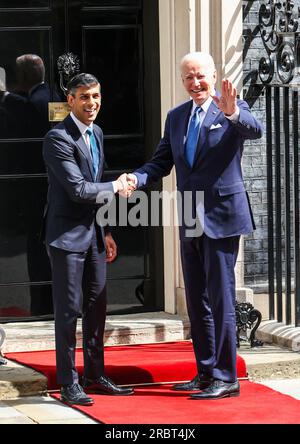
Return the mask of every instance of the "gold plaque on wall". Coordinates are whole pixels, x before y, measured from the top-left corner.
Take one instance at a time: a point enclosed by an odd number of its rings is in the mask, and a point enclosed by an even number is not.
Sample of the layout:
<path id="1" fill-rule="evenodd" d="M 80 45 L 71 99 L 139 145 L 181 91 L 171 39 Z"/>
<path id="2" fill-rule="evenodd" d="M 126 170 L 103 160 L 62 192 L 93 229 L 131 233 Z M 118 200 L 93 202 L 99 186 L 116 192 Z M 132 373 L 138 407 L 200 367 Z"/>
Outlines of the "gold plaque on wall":
<path id="1" fill-rule="evenodd" d="M 48 109 L 49 121 L 52 122 L 59 122 L 63 120 L 67 117 L 70 112 L 70 108 L 67 102 L 49 102 L 48 105 Z"/>

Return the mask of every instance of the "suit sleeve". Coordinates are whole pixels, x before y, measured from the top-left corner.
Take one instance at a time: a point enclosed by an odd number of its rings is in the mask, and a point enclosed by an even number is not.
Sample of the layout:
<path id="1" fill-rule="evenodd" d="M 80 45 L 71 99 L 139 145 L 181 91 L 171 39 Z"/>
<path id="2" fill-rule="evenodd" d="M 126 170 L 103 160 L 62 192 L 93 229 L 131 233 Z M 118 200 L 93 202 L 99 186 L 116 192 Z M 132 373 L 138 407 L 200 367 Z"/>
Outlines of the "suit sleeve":
<path id="1" fill-rule="evenodd" d="M 152 159 L 143 166 L 134 172 L 138 180 L 138 185 L 139 187 L 147 185 L 149 182 L 156 181 L 170 174 L 171 170 L 174 165 L 173 157 L 170 140 L 170 114 L 168 114 L 165 125 L 164 135 L 157 147 Z"/>
<path id="2" fill-rule="evenodd" d="M 85 203 L 90 204 L 99 202 L 99 195 L 101 195 L 101 200 L 105 194 L 113 193 L 113 186 L 111 182 L 99 183 L 87 182 L 84 178 L 74 156 L 74 147 L 69 141 L 53 131 L 49 132 L 44 141 L 43 148 L 43 155 L 46 166 L 52 173 L 60 183 L 72 201 L 79 203 Z"/>
<path id="3" fill-rule="evenodd" d="M 263 133 L 263 128 L 261 124 L 252 114 L 248 105 L 245 101 L 241 100 L 237 102 L 240 110 L 239 120 L 235 123 L 231 123 L 235 126 L 236 131 L 245 139 L 258 139 L 262 137 Z"/>

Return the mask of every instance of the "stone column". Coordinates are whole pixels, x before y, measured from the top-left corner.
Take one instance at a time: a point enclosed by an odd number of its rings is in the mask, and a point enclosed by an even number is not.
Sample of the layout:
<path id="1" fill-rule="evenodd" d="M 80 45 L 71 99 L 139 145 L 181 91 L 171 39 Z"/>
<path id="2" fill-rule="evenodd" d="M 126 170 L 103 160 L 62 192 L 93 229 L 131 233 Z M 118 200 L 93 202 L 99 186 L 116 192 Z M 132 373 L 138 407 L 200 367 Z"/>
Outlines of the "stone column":
<path id="1" fill-rule="evenodd" d="M 159 0 L 160 40 L 160 58 L 161 62 L 160 66 L 161 76 L 161 107 L 162 129 L 164 129 L 165 119 L 169 110 L 178 104 L 186 100 L 186 95 L 182 86 L 179 69 L 179 65 L 183 55 L 194 49 L 191 45 L 194 39 L 195 29 L 193 17 L 195 9 L 190 7 L 194 0 Z M 176 214 L 176 205 L 173 201 L 172 216 L 173 220 L 169 227 L 164 227 L 164 264 L 165 286 L 165 311 L 169 313 L 177 313 L 176 300 L 176 290 L 182 286 L 180 259 L 179 256 L 179 244 L 178 229 L 175 222 Z M 163 190 L 172 193 L 176 188 L 176 179 L 174 169 L 170 176 L 164 179 L 163 184 Z"/>

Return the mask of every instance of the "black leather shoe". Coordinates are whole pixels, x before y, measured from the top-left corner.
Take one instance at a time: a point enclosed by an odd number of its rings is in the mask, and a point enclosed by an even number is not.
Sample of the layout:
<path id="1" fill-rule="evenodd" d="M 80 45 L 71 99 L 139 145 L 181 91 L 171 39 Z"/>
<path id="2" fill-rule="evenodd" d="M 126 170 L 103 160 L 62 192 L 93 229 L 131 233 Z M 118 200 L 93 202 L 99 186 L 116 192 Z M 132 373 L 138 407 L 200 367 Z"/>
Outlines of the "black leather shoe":
<path id="1" fill-rule="evenodd" d="M 83 406 L 91 405 L 94 403 L 93 399 L 87 396 L 80 385 L 77 383 L 73 383 L 75 384 L 62 386 L 61 391 L 61 401 L 71 405 L 85 405 Z"/>
<path id="2" fill-rule="evenodd" d="M 212 383 L 212 379 L 207 376 L 202 376 L 196 375 L 194 379 L 188 382 L 184 383 L 175 384 L 172 388 L 173 390 L 180 391 L 192 391 L 196 390 L 198 391 L 206 388 Z"/>
<path id="3" fill-rule="evenodd" d="M 219 399 L 229 397 L 234 397 L 239 396 L 240 392 L 240 386 L 238 380 L 233 383 L 224 382 L 220 380 L 214 380 L 210 386 L 198 393 L 190 395 L 190 398 L 196 400 L 200 400 Z"/>
<path id="4" fill-rule="evenodd" d="M 95 380 L 91 380 L 87 378 L 83 377 L 82 384 L 85 390 L 90 393 L 94 393 L 110 395 L 130 395 L 134 393 L 133 387 L 119 387 L 111 380 L 107 376 L 102 376 Z"/>

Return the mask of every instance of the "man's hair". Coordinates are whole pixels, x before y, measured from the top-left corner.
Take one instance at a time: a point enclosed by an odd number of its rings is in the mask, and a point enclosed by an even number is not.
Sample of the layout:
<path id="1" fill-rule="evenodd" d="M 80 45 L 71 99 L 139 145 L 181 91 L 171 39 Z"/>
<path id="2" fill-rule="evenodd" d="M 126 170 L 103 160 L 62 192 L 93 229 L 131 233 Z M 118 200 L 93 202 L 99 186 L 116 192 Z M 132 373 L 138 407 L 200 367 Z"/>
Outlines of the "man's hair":
<path id="1" fill-rule="evenodd" d="M 211 69 L 213 72 L 216 69 L 215 64 L 213 57 L 209 54 L 204 52 L 192 52 L 190 53 L 185 55 L 182 59 L 180 65 L 181 70 L 183 69 L 182 68 L 186 62 L 191 61 L 197 60 L 199 62 L 204 66 Z"/>
<path id="2" fill-rule="evenodd" d="M 25 88 L 29 89 L 38 84 L 44 82 L 45 78 L 45 68 L 42 58 L 35 54 L 25 54 L 18 57 L 16 61 L 18 80 L 21 84 L 20 86 L 24 86 Z"/>
<path id="3" fill-rule="evenodd" d="M 76 75 L 68 82 L 67 87 L 67 93 L 72 95 L 75 96 L 76 92 L 76 90 L 80 87 L 85 86 L 96 85 L 100 84 L 98 80 L 94 75 L 86 73 L 81 73 Z"/>

